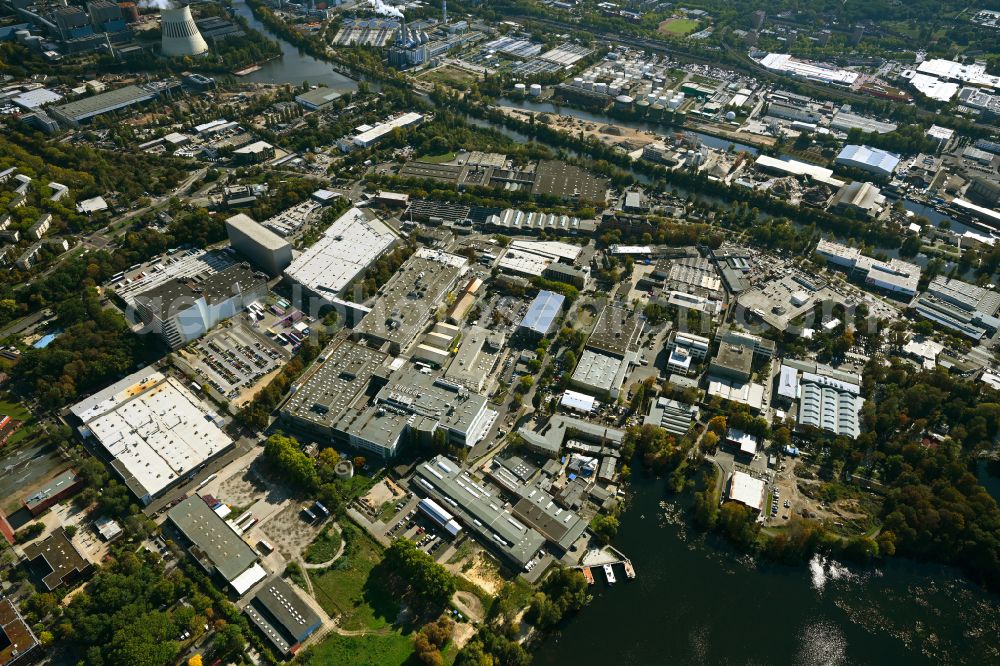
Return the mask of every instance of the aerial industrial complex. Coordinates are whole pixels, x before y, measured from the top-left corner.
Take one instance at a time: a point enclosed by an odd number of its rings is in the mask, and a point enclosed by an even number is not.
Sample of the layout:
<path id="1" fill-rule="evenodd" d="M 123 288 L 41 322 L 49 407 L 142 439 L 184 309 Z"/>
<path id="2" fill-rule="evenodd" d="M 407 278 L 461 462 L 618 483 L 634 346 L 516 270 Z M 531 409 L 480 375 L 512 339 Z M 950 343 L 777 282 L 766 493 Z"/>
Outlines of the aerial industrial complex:
<path id="1" fill-rule="evenodd" d="M 521 0 L 511 5 L 426 3 L 253 1 L 234 3 L 0 0 L 0 114 L 0 325 L 0 539 L 0 665 L 52 664 L 491 664 L 564 663 L 709 663 L 810 661 L 817 634 L 844 637 L 819 660 L 856 661 L 861 650 L 895 662 L 996 663 L 995 629 L 1000 509 L 991 499 L 1000 419 L 1000 11 L 946 1 L 863 7 L 841 2 L 803 8 Z M 878 587 L 816 606 L 794 642 L 773 639 L 776 613 L 747 613 L 762 559 L 807 565 L 815 589 Z M 681 603 L 666 623 L 654 606 L 609 617 L 605 611 L 635 593 L 669 604 L 703 552 L 724 565 L 698 569 L 697 585 L 713 603 Z M 879 629 L 859 644 L 846 622 L 860 618 Z M 884 576 L 845 574 L 859 566 L 875 566 Z M 900 573 L 893 556 L 922 560 Z M 787 594 L 779 610 L 802 615 Z M 572 619 L 589 603 L 592 623 Z"/>

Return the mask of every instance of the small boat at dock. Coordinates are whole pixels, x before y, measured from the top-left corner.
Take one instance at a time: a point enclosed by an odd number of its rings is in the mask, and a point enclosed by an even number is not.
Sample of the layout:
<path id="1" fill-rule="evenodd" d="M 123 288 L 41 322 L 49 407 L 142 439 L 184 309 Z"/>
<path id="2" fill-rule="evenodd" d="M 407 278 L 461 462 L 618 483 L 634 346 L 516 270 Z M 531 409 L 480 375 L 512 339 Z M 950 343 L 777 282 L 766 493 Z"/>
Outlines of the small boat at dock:
<path id="1" fill-rule="evenodd" d="M 631 580 L 636 578 L 636 574 L 634 568 L 632 564 L 629 560 L 625 560 L 623 563 L 627 579 Z"/>
<path id="2" fill-rule="evenodd" d="M 604 564 L 603 568 L 605 575 L 609 584 L 613 584 L 617 581 L 611 564 Z"/>
<path id="3" fill-rule="evenodd" d="M 589 585 L 595 585 L 595 580 L 590 568 L 588 567 L 582 567 L 582 572 L 586 580 Z"/>

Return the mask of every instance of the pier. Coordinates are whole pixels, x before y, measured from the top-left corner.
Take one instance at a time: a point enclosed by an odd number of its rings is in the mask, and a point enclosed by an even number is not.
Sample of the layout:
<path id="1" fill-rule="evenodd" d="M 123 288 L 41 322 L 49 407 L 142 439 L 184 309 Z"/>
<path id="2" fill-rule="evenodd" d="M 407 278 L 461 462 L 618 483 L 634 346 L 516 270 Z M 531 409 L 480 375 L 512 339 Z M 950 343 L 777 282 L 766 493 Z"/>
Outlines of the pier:
<path id="1" fill-rule="evenodd" d="M 603 568 L 609 583 L 613 584 L 616 580 L 613 573 L 612 566 L 621 565 L 624 569 L 626 578 L 633 581 L 636 577 L 636 572 L 631 560 L 611 545 L 604 548 L 591 550 L 581 559 L 581 564 L 573 568 L 580 569 L 589 585 L 595 585 L 595 578 L 592 568 Z"/>

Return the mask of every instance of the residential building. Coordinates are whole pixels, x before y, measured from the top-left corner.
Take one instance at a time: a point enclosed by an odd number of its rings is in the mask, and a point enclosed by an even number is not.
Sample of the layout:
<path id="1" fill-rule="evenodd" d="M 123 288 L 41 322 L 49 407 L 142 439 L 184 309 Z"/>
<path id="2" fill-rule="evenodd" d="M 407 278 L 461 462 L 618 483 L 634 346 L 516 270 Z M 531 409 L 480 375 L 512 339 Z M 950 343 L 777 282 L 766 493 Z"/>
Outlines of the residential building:
<path id="1" fill-rule="evenodd" d="M 49 213 L 45 213 L 38 218 L 36 222 L 31 225 L 27 232 L 28 237 L 34 240 L 39 240 L 43 237 L 50 227 L 52 222 L 52 215 Z"/>

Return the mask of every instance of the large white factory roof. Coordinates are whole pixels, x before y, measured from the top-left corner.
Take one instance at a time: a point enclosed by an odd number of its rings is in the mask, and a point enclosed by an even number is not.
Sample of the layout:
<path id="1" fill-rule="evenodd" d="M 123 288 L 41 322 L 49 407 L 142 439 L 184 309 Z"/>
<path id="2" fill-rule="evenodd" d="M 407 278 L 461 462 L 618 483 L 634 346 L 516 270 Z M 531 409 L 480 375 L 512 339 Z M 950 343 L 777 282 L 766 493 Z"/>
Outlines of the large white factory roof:
<path id="1" fill-rule="evenodd" d="M 33 110 L 48 104 L 57 102 L 63 99 L 62 95 L 45 88 L 39 88 L 19 94 L 11 100 L 19 106 L 25 109 Z"/>
<path id="2" fill-rule="evenodd" d="M 511 247 L 521 250 L 543 255 L 548 255 L 554 259 L 567 260 L 571 262 L 576 260 L 582 251 L 582 248 L 576 245 L 555 241 L 544 241 L 516 240 L 511 243 Z"/>
<path id="3" fill-rule="evenodd" d="M 179 381 L 147 367 L 70 408 L 72 413 L 82 420 L 86 429 L 96 438 L 114 459 L 113 465 L 124 477 L 128 486 L 141 498 L 152 497 L 234 443 L 214 422 L 216 415 L 209 410 Z"/>
<path id="4" fill-rule="evenodd" d="M 333 223 L 319 240 L 295 260 L 284 272 L 288 277 L 316 293 L 337 296 L 366 268 L 393 245 L 397 238 L 390 228 L 370 212 L 357 208 L 351 208 Z"/>
<path id="5" fill-rule="evenodd" d="M 1000 89 L 1000 76 L 987 75 L 985 63 L 964 64 L 954 61 L 942 59 L 931 59 L 923 62 L 917 67 L 917 72 L 943 79 L 960 81 L 978 86 Z"/>
<path id="6" fill-rule="evenodd" d="M 900 160 L 899 156 L 884 150 L 861 145 L 847 144 L 836 158 L 837 163 L 875 171 L 888 175 L 894 171 Z"/>
<path id="7" fill-rule="evenodd" d="M 765 155 L 759 155 L 755 163 L 759 167 L 796 176 L 808 176 L 818 182 L 837 187 L 843 186 L 844 182 L 832 176 L 832 170 L 821 166 L 795 160 L 785 160 Z"/>
<path id="8" fill-rule="evenodd" d="M 395 129 L 405 127 L 422 121 L 424 115 L 414 112 L 408 112 L 390 120 L 377 125 L 361 132 L 353 138 L 353 142 L 357 145 L 363 147 L 368 146 Z"/>
<path id="9" fill-rule="evenodd" d="M 903 78 L 907 78 L 912 86 L 919 92 L 925 96 L 933 100 L 946 102 L 952 99 L 959 91 L 959 84 L 952 82 L 942 80 L 936 77 L 911 71 L 903 73 Z"/>
<path id="10" fill-rule="evenodd" d="M 766 68 L 812 80 L 846 86 L 854 85 L 860 75 L 856 72 L 824 64 L 795 59 L 790 54 L 768 53 L 759 63 Z"/>

